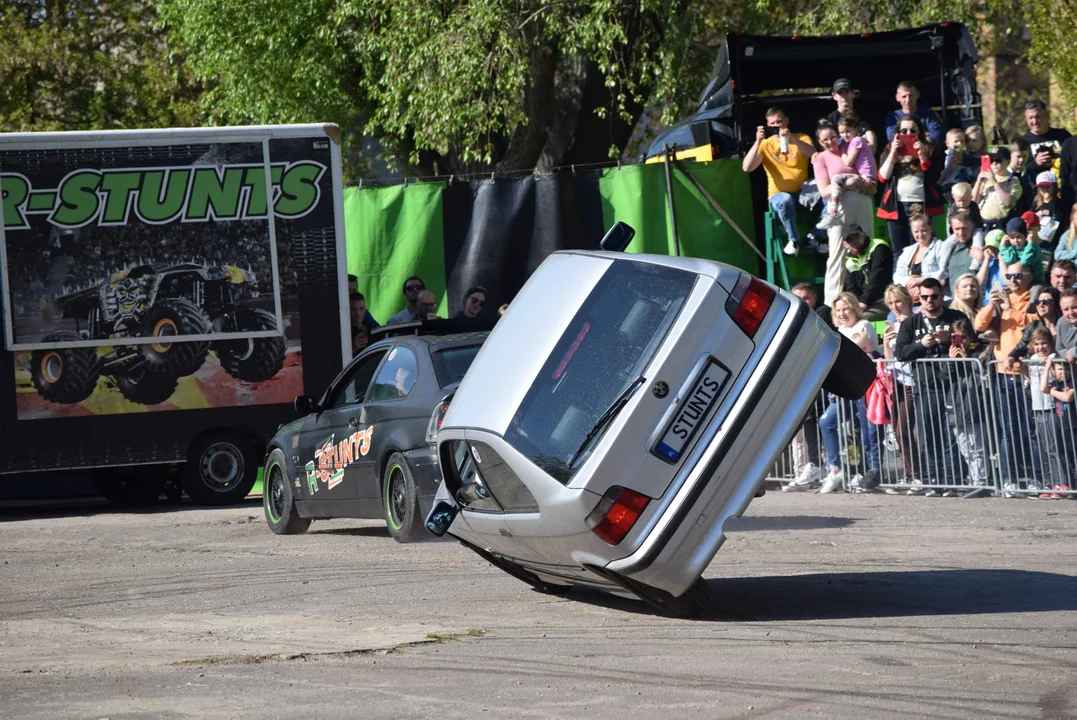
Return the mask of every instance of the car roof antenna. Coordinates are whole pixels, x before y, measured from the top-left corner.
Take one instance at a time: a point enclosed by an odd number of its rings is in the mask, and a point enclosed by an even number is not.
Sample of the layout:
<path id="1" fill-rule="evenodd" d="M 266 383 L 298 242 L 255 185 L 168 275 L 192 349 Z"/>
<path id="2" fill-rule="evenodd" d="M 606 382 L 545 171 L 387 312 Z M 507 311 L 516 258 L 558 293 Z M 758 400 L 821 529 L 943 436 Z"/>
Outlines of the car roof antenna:
<path id="1" fill-rule="evenodd" d="M 602 250 L 614 252 L 623 252 L 629 245 L 635 234 L 635 230 L 625 222 L 618 221 L 608 230 L 602 239 L 599 244 Z"/>

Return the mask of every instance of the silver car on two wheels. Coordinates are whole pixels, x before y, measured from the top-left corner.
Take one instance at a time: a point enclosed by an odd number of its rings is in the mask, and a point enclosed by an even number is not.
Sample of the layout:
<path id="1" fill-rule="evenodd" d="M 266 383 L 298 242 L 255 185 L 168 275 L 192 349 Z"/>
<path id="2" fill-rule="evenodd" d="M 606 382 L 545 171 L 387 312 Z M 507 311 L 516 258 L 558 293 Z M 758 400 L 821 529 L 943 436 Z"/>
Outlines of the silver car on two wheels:
<path id="1" fill-rule="evenodd" d="M 723 542 L 725 519 L 743 514 L 823 384 L 845 397 L 862 396 L 875 371 L 866 355 L 827 326 L 798 299 L 735 268 L 705 260 L 571 250 L 552 254 L 529 280 L 484 345 L 454 397 L 436 440 L 444 480 L 427 524 L 433 532 L 447 532 L 502 569 L 546 593 L 587 586 L 641 599 L 675 615 L 691 612 L 705 600 L 705 586 L 698 580 Z"/>

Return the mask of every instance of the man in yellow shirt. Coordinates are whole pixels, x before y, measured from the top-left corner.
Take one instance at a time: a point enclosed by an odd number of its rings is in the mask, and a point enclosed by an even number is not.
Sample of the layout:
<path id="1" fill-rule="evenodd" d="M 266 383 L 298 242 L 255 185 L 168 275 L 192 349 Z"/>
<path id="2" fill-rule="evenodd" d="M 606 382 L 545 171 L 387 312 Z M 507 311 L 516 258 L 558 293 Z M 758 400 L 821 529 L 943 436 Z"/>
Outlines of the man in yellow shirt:
<path id="1" fill-rule="evenodd" d="M 809 178 L 810 159 L 816 150 L 808 136 L 803 134 L 795 135 L 788 130 L 788 117 L 780 108 L 772 107 L 766 111 L 766 127 L 758 126 L 755 141 L 744 157 L 742 167 L 745 172 L 751 172 L 762 166 L 767 176 L 768 186 L 768 205 L 781 221 L 788 239 L 784 252 L 788 255 L 796 255 L 799 251 L 800 241 L 796 220 L 796 208 L 801 187 Z"/>

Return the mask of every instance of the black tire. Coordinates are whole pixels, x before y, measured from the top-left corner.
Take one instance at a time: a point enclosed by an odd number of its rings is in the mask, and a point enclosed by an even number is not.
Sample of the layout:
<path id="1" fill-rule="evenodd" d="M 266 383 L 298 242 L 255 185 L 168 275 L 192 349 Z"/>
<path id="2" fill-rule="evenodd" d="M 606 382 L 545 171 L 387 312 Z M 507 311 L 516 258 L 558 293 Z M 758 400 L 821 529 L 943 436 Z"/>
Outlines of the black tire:
<path id="1" fill-rule="evenodd" d="M 404 543 L 419 541 L 430 536 L 419 510 L 417 494 L 413 477 L 409 466 L 401 453 L 393 453 L 389 458 L 383 471 L 382 484 L 382 501 L 383 511 L 389 533 L 397 542 Z"/>
<path id="2" fill-rule="evenodd" d="M 496 556 L 489 552 L 457 538 L 463 545 L 477 554 L 491 564 L 519 580 L 529 585 L 536 591 L 544 594 L 555 595 L 561 595 L 569 593 L 573 589 L 571 585 L 563 585 L 546 582 L 526 569 L 506 559 Z"/>
<path id="3" fill-rule="evenodd" d="M 286 465 L 285 456 L 281 450 L 275 448 L 268 456 L 263 474 L 263 505 L 267 524 L 273 533 L 279 535 L 293 535 L 305 533 L 311 524 L 310 519 L 300 517 L 296 509 L 292 489 L 292 485 L 285 471 Z"/>
<path id="4" fill-rule="evenodd" d="M 92 475 L 92 481 L 97 493 L 115 505 L 125 507 L 145 506 L 157 504 L 164 487 L 165 473 L 155 465 L 144 468 L 113 468 L 97 470 Z"/>
<path id="5" fill-rule="evenodd" d="M 203 311 L 189 301 L 181 298 L 167 298 L 156 301 L 143 318 L 143 337 L 164 337 L 182 335 L 206 335 L 212 332 L 210 321 Z M 181 341 L 143 344 L 139 346 L 139 352 L 149 372 L 180 377 L 192 374 L 200 368 L 205 361 L 210 343 L 203 341 Z"/>
<path id="6" fill-rule="evenodd" d="M 89 397 L 95 389 L 99 372 L 99 364 L 96 349 L 91 347 L 34 350 L 31 357 L 31 376 L 38 393 L 46 400 L 56 403 L 69 404 L 77 403 Z M 84 340 L 82 336 L 75 332 L 59 331 L 47 335 L 42 342 L 67 342 Z"/>
<path id="7" fill-rule="evenodd" d="M 263 382 L 275 376 L 284 365 L 286 345 L 284 337 L 263 337 L 238 340 L 223 341 L 213 345 L 222 366 L 232 377 L 245 382 Z M 260 331 L 277 329 L 276 316 L 264 310 L 251 308 L 236 309 L 237 331 Z"/>
<path id="8" fill-rule="evenodd" d="M 158 373 L 153 373 L 140 369 L 131 374 L 116 377 L 117 386 L 121 393 L 127 400 L 144 405 L 155 405 L 166 401 L 173 395 L 179 385 L 177 376 Z"/>
<path id="9" fill-rule="evenodd" d="M 184 477 L 184 489 L 191 500 L 198 504 L 216 506 L 229 505 L 239 503 L 248 495 L 256 480 L 261 461 L 259 450 L 250 438 L 233 431 L 219 431 L 205 434 L 194 441 L 190 447 Z"/>
<path id="10" fill-rule="evenodd" d="M 846 336 L 839 333 L 841 342 L 837 358 L 822 386 L 824 390 L 845 399 L 856 400 L 862 398 L 876 378 L 875 364 L 869 356 Z"/>

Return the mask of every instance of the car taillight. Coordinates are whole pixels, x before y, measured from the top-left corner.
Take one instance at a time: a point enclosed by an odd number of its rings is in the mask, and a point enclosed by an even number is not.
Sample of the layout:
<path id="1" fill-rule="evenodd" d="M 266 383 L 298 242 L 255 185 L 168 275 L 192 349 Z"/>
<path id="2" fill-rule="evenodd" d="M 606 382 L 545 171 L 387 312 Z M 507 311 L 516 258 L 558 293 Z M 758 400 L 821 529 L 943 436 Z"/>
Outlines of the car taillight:
<path id="1" fill-rule="evenodd" d="M 443 422 L 453 396 L 449 394 L 437 404 L 434 409 L 429 420 L 426 435 L 426 440 L 428 444 L 435 444 L 437 439 L 437 434 Z"/>
<path id="2" fill-rule="evenodd" d="M 586 519 L 587 526 L 602 540 L 612 545 L 618 545 L 631 529 L 646 507 L 650 498 L 635 491 L 617 486 L 612 486 L 603 497 Z"/>
<path id="3" fill-rule="evenodd" d="M 732 293 L 726 303 L 726 312 L 731 316 L 733 320 L 748 337 L 752 338 L 760 326 L 776 296 L 775 290 L 764 282 L 747 274 L 742 274 L 739 279 Z"/>

